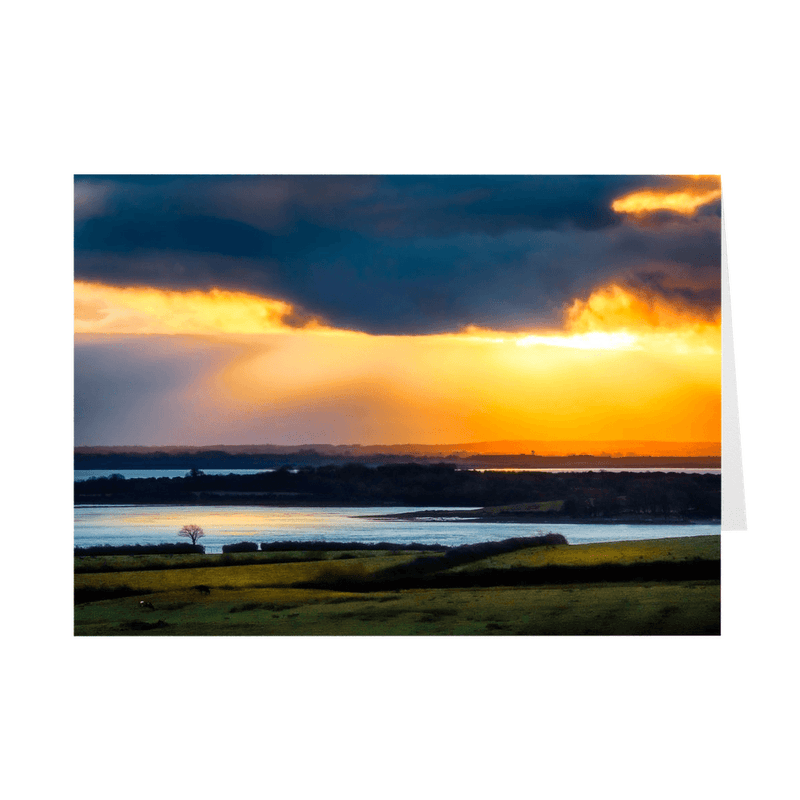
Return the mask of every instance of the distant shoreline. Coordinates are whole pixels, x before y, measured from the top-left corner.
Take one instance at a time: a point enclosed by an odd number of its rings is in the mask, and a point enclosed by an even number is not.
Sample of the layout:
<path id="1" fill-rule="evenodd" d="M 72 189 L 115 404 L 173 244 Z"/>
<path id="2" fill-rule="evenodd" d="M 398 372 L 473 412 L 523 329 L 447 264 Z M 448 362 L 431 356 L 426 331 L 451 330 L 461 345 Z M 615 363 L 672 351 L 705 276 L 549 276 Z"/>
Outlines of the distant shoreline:
<path id="1" fill-rule="evenodd" d="M 499 514 L 488 512 L 484 509 L 476 509 L 472 511 L 445 509 L 437 509 L 418 512 L 403 512 L 390 514 L 362 515 L 375 520 L 403 520 L 423 523 L 428 521 L 445 522 L 504 523 L 549 524 L 574 524 L 605 525 L 624 524 L 647 525 L 710 525 L 721 524 L 721 519 L 685 518 L 660 519 L 656 517 L 640 517 L 635 515 L 621 516 L 609 518 L 574 518 L 534 513 L 509 513 Z"/>
<path id="2" fill-rule="evenodd" d="M 98 454 L 76 452 L 74 456 L 74 470 L 213 469 L 274 469 L 310 466 L 341 466 L 356 463 L 368 466 L 379 466 L 393 464 L 447 464 L 458 469 L 631 469 L 698 468 L 721 469 L 721 458 L 717 456 L 698 457 L 656 456 L 607 457 L 581 454 L 569 456 L 503 455 L 474 455 L 463 457 L 446 457 L 402 455 L 390 453 L 365 456 L 329 455 L 312 451 L 292 454 L 235 454 L 221 453 L 173 454 L 160 452 L 146 455 L 135 453 Z"/>
<path id="3" fill-rule="evenodd" d="M 195 469 L 181 477 L 126 478 L 117 475 L 74 482 L 74 505 L 308 507 L 375 509 L 374 514 L 413 513 L 419 509 L 442 509 L 438 517 L 451 518 L 466 515 L 459 509 L 476 509 L 465 516 L 486 517 L 486 521 L 552 523 L 574 520 L 665 524 L 720 517 L 721 475 L 670 471 L 608 472 L 600 470 L 559 472 L 539 471 L 466 471 L 444 464 L 429 465 L 401 464 L 371 468 L 364 465 L 334 466 L 244 474 L 212 475 Z"/>

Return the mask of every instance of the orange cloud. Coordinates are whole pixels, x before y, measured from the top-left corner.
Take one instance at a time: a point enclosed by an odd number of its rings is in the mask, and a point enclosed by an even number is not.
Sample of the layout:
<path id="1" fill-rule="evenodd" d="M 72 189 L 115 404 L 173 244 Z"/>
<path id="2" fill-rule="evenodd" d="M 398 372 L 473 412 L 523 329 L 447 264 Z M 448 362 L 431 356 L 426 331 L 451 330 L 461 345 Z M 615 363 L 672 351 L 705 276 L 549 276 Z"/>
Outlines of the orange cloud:
<path id="1" fill-rule="evenodd" d="M 239 292 L 212 289 L 208 291 L 176 291 L 145 287 L 115 287 L 94 283 L 76 281 L 74 285 L 75 303 L 75 333 L 184 334 L 262 334 L 302 328 L 324 328 L 316 319 L 302 319 L 293 306 L 282 301 Z"/>
<path id="2" fill-rule="evenodd" d="M 720 316 L 718 310 L 713 316 L 705 315 L 694 307 L 677 299 L 664 297 L 652 292 L 638 292 L 613 284 L 598 288 L 585 300 L 577 299 L 565 310 L 563 330 L 514 333 L 487 330 L 471 326 L 452 336 L 475 341 L 502 343 L 510 342 L 523 347 L 553 347 L 594 351 L 645 349 L 686 353 L 697 348 L 707 353 L 720 351 Z"/>
<path id="3" fill-rule="evenodd" d="M 635 293 L 616 284 L 610 285 L 596 289 L 586 301 L 576 299 L 566 313 L 566 328 L 572 332 L 579 333 L 599 331 L 674 329 L 699 324 L 710 324 L 707 318 L 688 305 L 653 294 L 649 295 Z M 712 324 L 719 325 L 718 312 Z"/>
<path id="4" fill-rule="evenodd" d="M 613 201 L 611 207 L 616 213 L 640 216 L 664 210 L 687 216 L 693 215 L 698 208 L 720 198 L 721 192 L 719 176 L 685 176 L 682 187 L 678 190 L 641 190 L 630 193 Z"/>
<path id="5" fill-rule="evenodd" d="M 565 313 L 565 327 L 575 336 L 599 335 L 600 333 L 630 336 L 629 346 L 659 350 L 671 349 L 685 354 L 690 352 L 719 353 L 721 346 L 721 318 L 718 311 L 711 319 L 687 304 L 653 294 L 638 294 L 614 284 L 594 290 L 587 300 L 576 299 Z"/>

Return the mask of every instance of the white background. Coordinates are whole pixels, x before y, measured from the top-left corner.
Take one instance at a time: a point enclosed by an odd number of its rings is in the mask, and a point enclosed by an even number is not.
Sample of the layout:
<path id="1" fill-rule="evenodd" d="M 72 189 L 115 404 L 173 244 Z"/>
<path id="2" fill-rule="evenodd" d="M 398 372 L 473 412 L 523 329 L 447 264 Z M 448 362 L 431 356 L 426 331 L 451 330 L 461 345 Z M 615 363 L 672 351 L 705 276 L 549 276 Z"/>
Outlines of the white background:
<path id="1" fill-rule="evenodd" d="M 30 550 L 6 553 L 5 610 L 9 796 L 38 798 L 66 790 L 86 798 L 265 796 L 276 797 L 583 797 L 586 792 L 623 798 L 785 797 L 793 749 L 784 729 L 797 707 L 793 665 L 796 479 L 790 468 L 796 448 L 796 212 L 795 42 L 785 3 L 763 2 L 754 7 L 714 2 L 633 3 L 403 3 L 193 4 L 161 1 L 119 5 L 92 2 L 19 4 L 6 13 L 3 48 L 7 174 L 4 196 L 6 411 L 9 524 L 29 531 Z M 438 639 L 74 639 L 71 614 L 72 356 L 72 174 L 81 173 L 721 173 L 723 182 L 749 531 L 723 534 L 723 636 L 690 638 Z"/>

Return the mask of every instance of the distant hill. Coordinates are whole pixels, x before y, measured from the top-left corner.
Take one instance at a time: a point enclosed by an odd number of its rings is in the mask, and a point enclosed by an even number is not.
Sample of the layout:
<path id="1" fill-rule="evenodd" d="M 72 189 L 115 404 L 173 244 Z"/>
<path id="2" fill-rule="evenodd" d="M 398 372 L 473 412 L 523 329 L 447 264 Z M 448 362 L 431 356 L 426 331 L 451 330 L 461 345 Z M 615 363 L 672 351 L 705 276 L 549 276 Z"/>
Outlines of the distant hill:
<path id="1" fill-rule="evenodd" d="M 190 446 L 105 446 L 75 447 L 75 454 L 89 456 L 132 454 L 143 455 L 163 453 L 173 456 L 190 456 L 194 454 L 223 453 L 234 455 L 287 455 L 314 452 L 321 455 L 355 459 L 376 455 L 392 455 L 430 457 L 467 457 L 477 455 L 516 455 L 559 456 L 588 455 L 600 457 L 721 457 L 721 442 L 674 442 L 631 440 L 583 441 L 500 440 L 495 441 L 432 445 L 414 444 L 363 445 L 357 444 L 334 445 L 328 444 L 274 445 L 270 444 Z"/>

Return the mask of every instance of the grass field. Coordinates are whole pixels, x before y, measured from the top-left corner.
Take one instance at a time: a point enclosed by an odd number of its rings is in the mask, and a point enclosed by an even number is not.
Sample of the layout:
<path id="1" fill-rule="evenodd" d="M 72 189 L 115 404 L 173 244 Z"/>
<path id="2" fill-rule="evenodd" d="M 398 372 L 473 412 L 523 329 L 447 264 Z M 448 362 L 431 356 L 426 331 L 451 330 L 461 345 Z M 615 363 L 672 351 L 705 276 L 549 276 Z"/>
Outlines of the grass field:
<path id="1" fill-rule="evenodd" d="M 495 516 L 504 514 L 535 513 L 550 512 L 557 513 L 562 511 L 565 501 L 560 500 L 529 503 L 522 503 L 500 506 L 492 506 L 481 509 L 485 516 Z"/>
<path id="2" fill-rule="evenodd" d="M 88 573 L 99 573 L 146 570 L 162 570 L 207 567 L 222 567 L 249 564 L 263 564 L 292 561 L 301 561 L 306 562 L 370 557 L 389 555 L 384 551 L 355 550 L 351 551 L 331 551 L 309 550 L 303 551 L 252 552 L 202 555 L 194 554 L 181 554 L 84 556 L 75 558 L 75 574 Z"/>
<path id="3" fill-rule="evenodd" d="M 382 577 L 388 569 L 408 568 L 420 554 L 383 552 L 234 554 L 227 556 L 107 556 L 94 560 L 76 559 L 75 592 L 75 634 L 81 636 L 157 635 L 166 636 L 427 635 L 713 635 L 720 633 L 720 579 L 683 576 L 683 568 L 699 564 L 712 567 L 720 561 L 720 536 L 590 545 L 557 545 L 524 549 L 449 567 L 440 553 L 443 571 L 454 584 L 444 588 L 422 586 L 381 589 Z M 581 567 L 580 578 L 544 585 L 502 585 L 510 569 L 534 577 L 548 568 Z M 641 580 L 627 576 L 606 580 L 609 565 L 634 567 L 642 564 L 670 566 L 670 580 Z M 497 585 L 481 586 L 457 585 L 477 572 L 483 577 L 497 575 Z"/>

